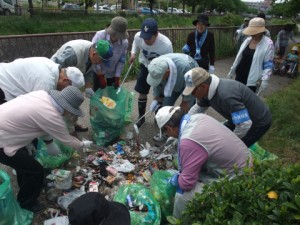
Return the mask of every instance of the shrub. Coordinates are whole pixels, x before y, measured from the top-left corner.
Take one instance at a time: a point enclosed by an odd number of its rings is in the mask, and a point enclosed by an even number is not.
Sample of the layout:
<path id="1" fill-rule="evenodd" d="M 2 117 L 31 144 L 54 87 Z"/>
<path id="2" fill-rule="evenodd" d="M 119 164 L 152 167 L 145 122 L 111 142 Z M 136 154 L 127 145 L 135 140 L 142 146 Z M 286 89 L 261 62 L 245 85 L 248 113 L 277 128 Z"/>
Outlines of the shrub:
<path id="1" fill-rule="evenodd" d="M 296 164 L 284 167 L 281 162 L 268 161 L 270 162 L 256 163 L 252 169 L 245 169 L 244 173 L 231 180 L 225 178 L 219 182 L 215 182 L 210 185 L 205 186 L 202 194 L 197 194 L 193 200 L 189 202 L 185 211 L 181 219 L 180 224 L 210 225 L 239 224 L 299 224 L 300 220 L 300 164 Z"/>

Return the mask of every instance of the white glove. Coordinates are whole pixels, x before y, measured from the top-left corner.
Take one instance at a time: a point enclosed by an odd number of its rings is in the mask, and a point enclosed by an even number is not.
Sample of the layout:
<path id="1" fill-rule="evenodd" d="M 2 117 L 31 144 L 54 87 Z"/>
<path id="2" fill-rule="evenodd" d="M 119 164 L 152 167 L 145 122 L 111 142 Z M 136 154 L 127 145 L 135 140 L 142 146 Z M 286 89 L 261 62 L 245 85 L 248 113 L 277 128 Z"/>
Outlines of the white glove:
<path id="1" fill-rule="evenodd" d="M 209 68 L 209 73 L 212 74 L 214 73 L 215 69 L 216 68 L 212 65 L 210 65 Z"/>
<path id="2" fill-rule="evenodd" d="M 89 98 L 91 98 L 95 93 L 92 88 L 86 88 L 85 91 L 86 96 Z"/>
<path id="3" fill-rule="evenodd" d="M 159 107 L 158 102 L 157 100 L 153 100 L 150 106 L 150 111 L 153 112 Z"/>
<path id="4" fill-rule="evenodd" d="M 84 140 L 83 142 L 82 140 L 83 147 L 86 148 L 90 148 L 92 143 L 94 142 L 88 140 Z"/>
<path id="5" fill-rule="evenodd" d="M 30 156 L 35 156 L 36 150 L 35 146 L 31 143 L 27 145 L 26 146 L 27 151 Z"/>
<path id="6" fill-rule="evenodd" d="M 60 152 L 60 150 L 57 144 L 53 141 L 51 143 L 46 145 L 47 149 L 47 150 L 48 155 L 55 156 L 53 155 L 58 155 Z"/>
<path id="7" fill-rule="evenodd" d="M 173 137 L 169 137 L 166 142 L 166 144 L 167 146 L 172 145 L 174 148 L 178 142 L 178 139 Z"/>
<path id="8" fill-rule="evenodd" d="M 260 87 L 262 91 L 266 91 L 268 86 L 268 80 L 262 80 Z"/>

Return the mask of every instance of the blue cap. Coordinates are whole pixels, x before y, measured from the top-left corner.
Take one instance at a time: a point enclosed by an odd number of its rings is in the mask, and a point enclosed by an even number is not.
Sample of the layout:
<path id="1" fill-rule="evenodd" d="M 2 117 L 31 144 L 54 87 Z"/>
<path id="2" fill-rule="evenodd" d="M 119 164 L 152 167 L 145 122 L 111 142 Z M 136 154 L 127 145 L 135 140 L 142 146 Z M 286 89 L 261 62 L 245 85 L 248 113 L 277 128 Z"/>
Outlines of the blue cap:
<path id="1" fill-rule="evenodd" d="M 148 40 L 152 38 L 152 36 L 156 34 L 158 30 L 157 21 L 155 19 L 151 18 L 146 18 L 142 24 L 140 35 L 140 37 L 144 39 L 144 40 Z"/>

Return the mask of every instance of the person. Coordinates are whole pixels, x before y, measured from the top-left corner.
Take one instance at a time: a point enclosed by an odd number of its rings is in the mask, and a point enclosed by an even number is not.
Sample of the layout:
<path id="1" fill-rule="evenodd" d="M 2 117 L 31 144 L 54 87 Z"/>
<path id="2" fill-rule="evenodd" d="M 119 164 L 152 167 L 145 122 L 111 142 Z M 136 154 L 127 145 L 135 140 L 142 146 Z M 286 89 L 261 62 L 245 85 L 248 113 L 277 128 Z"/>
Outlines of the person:
<path id="1" fill-rule="evenodd" d="M 75 67 L 61 68 L 60 65 L 47 58 L 43 57 L 31 57 L 27 58 L 23 58 L 17 59 L 12 62 L 8 63 L 0 63 L 0 90 L 3 94 L 0 100 L 0 104 L 13 99 L 20 95 L 22 95 L 34 91 L 39 90 L 43 90 L 47 91 L 52 90 L 61 90 L 67 86 L 71 85 L 75 87 L 80 88 L 84 86 L 84 79 L 83 75 L 81 71 Z"/>
<path id="2" fill-rule="evenodd" d="M 281 29 L 277 35 L 277 38 L 275 44 L 276 52 L 279 59 L 283 59 L 287 47 L 289 42 L 289 39 L 295 43 L 299 43 L 294 39 L 294 34 L 293 29 L 294 25 L 289 23 L 286 23 L 283 28 L 282 31 Z"/>
<path id="3" fill-rule="evenodd" d="M 113 51 L 108 41 L 104 40 L 100 40 L 96 43 L 93 44 L 92 42 L 85 40 L 78 39 L 70 41 L 61 46 L 51 58 L 55 62 L 59 64 L 63 67 L 73 66 L 78 68 L 84 75 L 85 83 L 85 93 L 87 97 L 91 97 L 94 93 L 92 84 L 93 80 L 93 73 L 99 74 L 96 67 L 97 64 L 105 63 L 109 63 L 109 59 L 113 56 Z M 76 120 L 75 125 L 75 132 L 84 132 L 88 131 L 88 127 L 82 127 Z"/>
<path id="4" fill-rule="evenodd" d="M 188 201 L 194 198 L 195 194 L 203 192 L 203 185 L 222 179 L 226 173 L 229 177 L 234 177 L 237 172 L 242 172 L 244 167 L 252 167 L 251 153 L 245 144 L 232 132 L 220 123 L 211 117 L 205 114 L 197 114 L 193 115 L 185 114 L 180 107 L 165 106 L 158 111 L 155 117 L 159 128 L 165 131 L 171 137 L 178 138 L 178 172 L 173 175 L 168 181 L 172 186 L 176 187 L 176 191 L 173 210 L 173 217 L 180 218 L 182 212 L 185 208 Z M 200 69 L 204 71 L 201 67 Z"/>
<path id="5" fill-rule="evenodd" d="M 209 105 L 228 121 L 224 124 L 226 126 L 231 130 L 249 147 L 259 140 L 268 130 L 271 126 L 272 118 L 271 113 L 268 107 L 259 97 L 243 84 L 237 81 L 225 79 L 221 79 L 214 75 L 209 73 L 201 68 L 195 68 L 185 73 L 185 79 L 186 87 L 182 94 L 187 95 L 192 94 L 197 100 L 196 104 L 190 109 L 189 114 L 192 115 L 198 113 L 203 113 L 208 109 Z"/>
<path id="6" fill-rule="evenodd" d="M 281 73 L 283 74 L 287 69 L 287 74 L 291 75 L 293 70 L 295 67 L 299 62 L 298 50 L 298 46 L 293 46 L 290 53 L 286 56 L 282 66 L 281 69 Z"/>
<path id="7" fill-rule="evenodd" d="M 80 225 L 84 224 L 93 225 L 116 225 L 120 224 L 125 225 L 130 225 L 131 221 L 129 211 L 124 204 L 118 203 L 120 202 L 110 201 L 106 200 L 102 194 L 94 192 L 89 192 L 79 197 L 72 202 L 68 207 L 68 216 L 70 225 Z"/>
<path id="8" fill-rule="evenodd" d="M 60 141 L 64 144 L 70 146 L 75 149 L 81 149 L 84 147 L 91 147 L 92 141 L 81 141 L 70 135 L 64 122 L 64 117 L 71 118 L 84 115 L 81 109 L 79 108 L 84 100 L 83 94 L 76 87 L 68 86 L 61 91 L 55 90 L 50 90 L 47 92 L 43 90 L 34 91 L 27 94 L 21 95 L 12 100 L 0 105 L 0 116 L 1 120 L 0 127 L 0 163 L 12 167 L 16 172 L 18 185 L 20 189 L 17 195 L 17 199 L 22 208 L 35 212 L 39 212 L 45 208 L 38 200 L 40 194 L 43 186 L 44 176 L 44 169 L 42 165 L 34 159 L 32 152 L 28 151 L 26 146 L 30 144 L 33 139 L 47 135 L 51 136 Z"/>
<path id="9" fill-rule="evenodd" d="M 77 39 L 79 40 L 72 40 L 62 45 L 50 59 L 59 64 L 63 67 L 72 66 L 76 67 L 84 74 L 85 82 L 85 92 L 87 97 L 91 97 L 94 93 L 92 86 L 93 78 L 92 76 L 93 72 L 98 73 L 96 66 L 98 64 L 105 63 L 109 63 L 109 59 L 113 56 L 113 50 L 108 41 L 104 40 L 100 40 L 95 43 L 85 40 Z"/>
<path id="10" fill-rule="evenodd" d="M 113 50 L 113 55 L 109 61 L 109 65 L 102 63 L 101 65 L 97 65 L 99 71 L 96 77 L 94 73 L 93 90 L 97 90 L 99 88 L 105 88 L 107 84 L 109 86 L 113 85 L 117 88 L 120 84 L 120 77 L 122 72 L 124 68 L 128 46 L 128 36 L 127 29 L 128 23 L 126 19 L 120 16 L 112 18 L 110 25 L 106 29 L 98 31 L 92 39 L 92 43 L 95 43 L 100 40 L 104 40 L 108 41 Z"/>
<path id="11" fill-rule="evenodd" d="M 261 12 L 259 13 L 258 13 L 257 17 L 264 19 L 266 23 L 266 17 L 265 13 Z M 271 40 L 271 35 L 269 30 L 267 29 L 266 28 L 264 35 L 270 38 Z"/>
<path id="12" fill-rule="evenodd" d="M 183 53 L 187 54 L 193 57 L 197 62 L 199 66 L 207 70 L 211 73 L 214 73 L 215 67 L 214 68 L 215 58 L 215 45 L 214 34 L 207 29 L 210 25 L 208 16 L 204 14 L 198 15 L 196 20 L 193 21 L 193 25 L 196 27 L 196 31 L 189 33 L 187 39 L 186 43 L 182 49 Z"/>
<path id="13" fill-rule="evenodd" d="M 149 63 L 155 58 L 164 54 L 173 53 L 173 49 L 172 44 L 168 37 L 162 34 L 158 30 L 158 25 L 156 20 L 152 18 L 148 18 L 143 21 L 140 31 L 135 34 L 134 39 L 132 45 L 131 54 L 129 62 L 131 64 L 135 61 L 136 55 L 139 54 L 140 69 L 137 77 L 137 81 L 135 87 L 134 86 L 135 91 L 139 93 L 138 102 L 139 120 L 136 126 L 140 127 L 144 124 L 145 120 L 144 116 L 146 111 L 147 101 L 147 96 L 150 90 L 150 86 L 147 82 L 148 68 Z"/>
<path id="14" fill-rule="evenodd" d="M 240 47 L 243 42 L 247 37 L 247 36 L 243 34 L 243 30 L 248 26 L 250 19 L 247 17 L 245 17 L 244 20 L 244 22 L 235 33 L 234 38 L 234 43 L 236 47 L 236 48 L 238 51 Z"/>
<path id="15" fill-rule="evenodd" d="M 272 40 L 264 35 L 265 29 L 265 20 L 261 18 L 256 17 L 251 19 L 247 28 L 243 30 L 243 34 L 251 36 L 244 41 L 239 50 L 236 57 L 234 62 L 227 76 L 228 79 L 232 79 L 234 75 L 236 75 L 235 80 L 239 81 L 249 87 L 253 92 L 257 92 L 257 83 L 261 81 L 259 92 L 263 91 L 264 92 L 267 90 L 269 79 L 272 73 L 273 66 L 274 46 Z"/>

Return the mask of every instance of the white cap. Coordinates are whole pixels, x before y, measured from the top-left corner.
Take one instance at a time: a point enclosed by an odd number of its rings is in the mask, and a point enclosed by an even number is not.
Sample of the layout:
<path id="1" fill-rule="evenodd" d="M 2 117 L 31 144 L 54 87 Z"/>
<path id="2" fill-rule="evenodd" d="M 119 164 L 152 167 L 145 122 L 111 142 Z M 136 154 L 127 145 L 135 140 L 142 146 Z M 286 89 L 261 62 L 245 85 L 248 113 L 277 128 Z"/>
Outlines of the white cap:
<path id="1" fill-rule="evenodd" d="M 84 86 L 85 84 L 83 73 L 77 68 L 75 67 L 68 67 L 65 69 L 67 77 L 72 81 L 72 86 L 77 87 L 75 88 L 80 88 Z"/>
<path id="2" fill-rule="evenodd" d="M 147 82 L 150 86 L 155 87 L 159 85 L 162 80 L 163 77 L 169 67 L 166 59 L 162 56 L 160 57 L 154 58 L 148 66 L 148 71 Z"/>
<path id="3" fill-rule="evenodd" d="M 161 129 L 170 119 L 176 111 L 180 109 L 180 108 L 178 105 L 177 107 L 171 106 L 165 106 L 158 110 L 157 114 L 155 116 L 156 121 L 159 128 Z"/>

